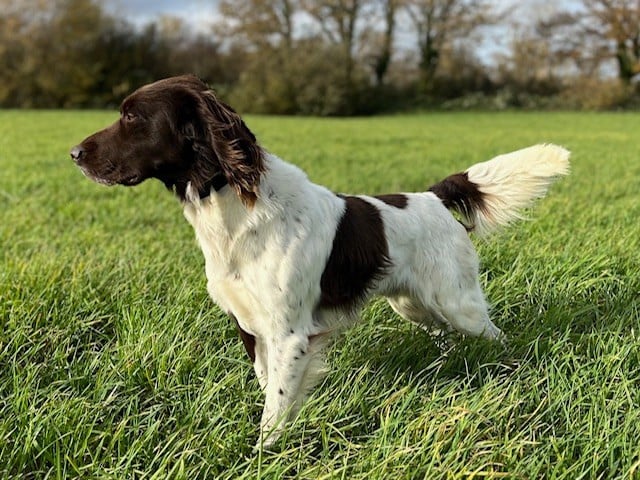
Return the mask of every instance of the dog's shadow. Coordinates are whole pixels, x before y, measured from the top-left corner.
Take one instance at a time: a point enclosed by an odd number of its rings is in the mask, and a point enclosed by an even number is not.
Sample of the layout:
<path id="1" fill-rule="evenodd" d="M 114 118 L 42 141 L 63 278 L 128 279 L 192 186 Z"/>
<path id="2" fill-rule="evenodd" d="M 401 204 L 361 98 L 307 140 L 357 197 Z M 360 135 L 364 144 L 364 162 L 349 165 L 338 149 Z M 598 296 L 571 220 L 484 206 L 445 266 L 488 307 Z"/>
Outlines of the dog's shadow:
<path id="1" fill-rule="evenodd" d="M 366 309 L 361 323 L 346 331 L 329 353 L 329 362 L 334 373 L 326 379 L 320 391 L 341 392 L 347 398 L 352 392 L 360 400 L 343 405 L 342 417 L 362 419 L 341 432 L 348 438 L 365 440 L 379 427 L 376 412 L 384 401 L 406 388 L 430 395 L 436 389 L 472 392 L 490 384 L 489 388 L 508 384 L 522 369 L 537 370 L 543 375 L 550 358 L 557 356 L 564 346 L 580 350 L 588 348 L 595 335 L 614 334 L 613 327 L 602 322 L 602 316 L 616 316 L 629 307 L 622 297 L 608 304 L 595 305 L 587 298 L 555 298 L 549 304 L 531 303 L 512 307 L 495 315 L 507 336 L 505 343 L 478 338 L 467 338 L 454 334 L 444 338 L 435 338 L 418 327 L 404 321 L 382 302 L 375 302 Z M 422 404 L 410 406 L 409 410 L 416 414 L 423 408 Z M 335 371 L 346 366 L 346 370 L 337 375 Z M 369 387 L 371 395 L 361 395 Z M 342 378 L 346 372 L 348 378 Z"/>
<path id="2" fill-rule="evenodd" d="M 470 379 L 479 368 L 502 375 L 514 369 L 514 350 L 509 344 L 478 338 L 467 338 L 456 333 L 434 335 L 402 319 L 385 304 L 377 302 L 371 307 L 375 312 L 375 319 L 365 312 L 362 322 L 345 333 L 344 338 L 339 340 L 331 359 L 332 362 L 351 362 L 356 365 L 366 365 L 372 375 L 386 377 L 392 381 L 400 375 L 408 375 L 413 382 L 434 381 L 441 379 Z"/>
<path id="3" fill-rule="evenodd" d="M 328 362 L 331 372 L 320 386 L 314 390 L 310 398 L 311 408 L 301 415 L 304 427 L 285 434 L 285 438 L 295 443 L 301 431 L 307 432 L 300 445 L 307 454 L 320 456 L 338 447 L 330 441 L 322 442 L 319 437 L 350 443 L 368 442 L 381 426 L 381 410 L 398 401 L 406 391 L 414 391 L 414 400 L 396 405 L 407 418 L 420 415 L 425 407 L 421 397 L 430 398 L 434 391 L 468 393 L 485 388 L 507 387 L 522 369 L 537 370 L 543 375 L 548 363 L 565 347 L 588 350 L 594 336 L 618 333 L 616 327 L 602 322 L 603 316 L 618 316 L 628 310 L 630 299 L 621 294 L 615 301 L 594 304 L 589 297 L 562 298 L 557 295 L 543 300 L 547 303 L 522 302 L 514 306 L 509 303 L 494 305 L 494 317 L 507 336 L 505 343 L 453 334 L 447 337 L 434 337 L 420 328 L 403 320 L 384 301 L 375 301 L 366 308 L 360 323 L 346 330 L 328 352 Z M 340 431 L 338 439 L 331 431 Z"/>

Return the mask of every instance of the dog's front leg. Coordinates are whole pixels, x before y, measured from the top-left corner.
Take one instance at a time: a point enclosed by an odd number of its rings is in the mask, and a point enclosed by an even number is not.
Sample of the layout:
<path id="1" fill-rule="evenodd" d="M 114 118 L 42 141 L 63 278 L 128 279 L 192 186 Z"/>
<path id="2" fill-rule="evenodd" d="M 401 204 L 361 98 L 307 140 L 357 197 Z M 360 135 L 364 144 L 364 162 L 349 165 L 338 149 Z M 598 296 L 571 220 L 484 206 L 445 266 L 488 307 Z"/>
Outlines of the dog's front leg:
<path id="1" fill-rule="evenodd" d="M 268 380 L 268 367 L 267 348 L 264 340 L 260 338 L 256 338 L 255 351 L 255 359 L 253 363 L 254 370 L 260 385 L 261 391 L 266 391 Z"/>
<path id="2" fill-rule="evenodd" d="M 263 391 L 266 389 L 268 372 L 267 367 L 267 355 L 266 346 L 262 338 L 254 336 L 243 329 L 240 325 L 237 319 L 232 313 L 228 313 L 235 324 L 250 360 L 253 364 L 254 370 L 259 382 L 260 386 Z"/>
<path id="3" fill-rule="evenodd" d="M 296 413 L 300 406 L 298 402 L 301 397 L 300 389 L 312 356 L 309 350 L 309 336 L 288 332 L 281 335 L 275 335 L 265 340 L 267 363 L 267 380 L 265 392 L 265 402 L 261 422 L 261 437 L 257 446 L 269 447 L 278 439 L 284 428 L 287 421 Z"/>

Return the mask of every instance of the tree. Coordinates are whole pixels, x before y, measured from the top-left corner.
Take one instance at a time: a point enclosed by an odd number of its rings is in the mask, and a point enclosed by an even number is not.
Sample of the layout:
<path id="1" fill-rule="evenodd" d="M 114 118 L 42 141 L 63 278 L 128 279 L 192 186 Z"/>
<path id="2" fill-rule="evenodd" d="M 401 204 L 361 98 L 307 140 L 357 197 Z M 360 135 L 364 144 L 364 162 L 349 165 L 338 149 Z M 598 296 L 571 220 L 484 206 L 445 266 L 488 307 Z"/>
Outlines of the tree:
<path id="1" fill-rule="evenodd" d="M 32 105 L 31 101 L 37 88 L 37 73 L 39 61 L 43 54 L 37 41 L 37 32 L 49 22 L 56 4 L 42 0 L 0 0 L 0 105 L 13 106 L 19 106 L 25 104 Z"/>
<path id="2" fill-rule="evenodd" d="M 636 0 L 582 0 L 591 20 L 585 27 L 585 32 L 598 38 L 609 46 L 611 53 L 617 62 L 619 78 L 627 85 L 634 76 L 640 72 L 640 1 Z"/>
<path id="3" fill-rule="evenodd" d="M 479 26 L 495 23 L 499 17 L 494 11 L 491 3 L 487 0 L 405 0 L 405 8 L 412 22 L 417 35 L 417 41 L 419 57 L 419 68 L 422 76 L 423 88 L 428 91 L 433 89 L 435 76 L 437 71 L 443 49 L 456 40 L 466 38 Z"/>
<path id="4" fill-rule="evenodd" d="M 596 76 L 599 68 L 605 56 L 601 47 L 593 42 L 593 38 L 585 35 L 584 27 L 581 23 L 581 16 L 561 10 L 552 10 L 537 20 L 529 32 L 522 32 L 514 42 L 514 46 L 520 43 L 534 43 L 538 46 L 531 46 L 528 51 L 539 50 L 525 59 L 521 59 L 520 63 L 532 65 L 545 65 L 549 76 L 579 75 L 589 77 Z"/>
<path id="5" fill-rule="evenodd" d="M 119 23 L 105 13 L 97 3 L 91 0 L 18 0 L 10 3 L 12 8 L 4 9 L 0 15 L 0 23 L 13 27 L 9 29 L 0 28 L 0 38 L 9 31 L 11 36 L 7 40 L 10 56 L 0 55 L 0 69 L 2 77 L 0 84 L 0 103 L 7 106 L 40 107 L 81 106 L 103 105 L 113 100 L 113 84 L 105 80 L 105 73 L 120 72 L 119 66 L 124 66 L 124 73 L 134 70 L 123 51 L 115 47 L 132 45 L 133 31 L 119 36 Z M 125 45 L 121 42 L 114 43 L 113 39 L 126 40 Z M 128 77 L 122 75 L 121 81 Z"/>
<path id="6" fill-rule="evenodd" d="M 500 82 L 507 86 L 512 94 L 527 93 L 539 95 L 556 93 L 562 86 L 562 79 L 579 74 L 593 74 L 598 65 L 588 62 L 583 50 L 585 40 L 575 31 L 576 21 L 573 15 L 563 10 L 560 6 L 540 1 L 530 6 L 531 11 L 518 14 L 518 18 L 526 18 L 524 23 L 512 21 L 512 33 L 508 53 L 497 57 L 497 69 Z"/>
<path id="7" fill-rule="evenodd" d="M 39 102 L 66 106 L 87 104 L 99 79 L 97 74 L 99 65 L 92 56 L 92 48 L 98 41 L 104 30 L 110 28 L 112 19 L 104 14 L 100 6 L 90 0 L 58 0 L 50 22 L 36 33 L 43 54 L 38 71 L 38 81 L 40 89 Z"/>
<path id="8" fill-rule="evenodd" d="M 298 8 L 297 0 L 222 0 L 219 5 L 219 11 L 223 18 L 223 31 L 236 37 L 241 37 L 249 45 L 256 48 L 276 47 L 288 50 L 292 49 L 294 28 L 293 17 Z"/>
<path id="9" fill-rule="evenodd" d="M 257 78 L 262 79 L 263 85 L 272 87 L 260 92 L 267 109 L 277 113 L 294 113 L 297 109 L 298 90 L 294 80 L 296 67 L 293 63 L 294 35 L 294 23 L 293 18 L 298 9 L 298 0 L 223 0 L 218 8 L 223 18 L 217 29 L 227 38 L 234 38 L 236 44 L 241 43 L 250 53 L 244 78 L 241 79 L 241 87 L 257 90 L 254 86 Z M 275 91 L 279 98 L 272 98 Z"/>
<path id="10" fill-rule="evenodd" d="M 640 72 L 640 0 L 581 0 L 580 9 L 571 11 L 563 10 L 555 11 L 539 20 L 536 27 L 540 36 L 546 38 L 552 53 L 568 62 L 572 62 L 583 76 L 592 77 L 598 73 L 598 69 L 608 62 L 614 62 L 617 68 L 617 77 L 625 84 L 629 84 L 632 78 Z"/>
<path id="11" fill-rule="evenodd" d="M 317 21 L 325 37 L 330 43 L 338 48 L 343 69 L 343 77 L 346 99 L 348 103 L 355 104 L 355 85 L 354 74 L 356 62 L 355 54 L 356 38 L 356 28 L 365 0 L 303 0 L 304 10 Z"/>
<path id="12" fill-rule="evenodd" d="M 372 5 L 380 10 L 380 19 L 375 17 L 364 30 L 362 43 L 367 51 L 366 57 L 375 79 L 375 83 L 377 87 L 383 86 L 392 60 L 394 38 L 396 23 L 396 13 L 403 0 L 375 0 Z"/>

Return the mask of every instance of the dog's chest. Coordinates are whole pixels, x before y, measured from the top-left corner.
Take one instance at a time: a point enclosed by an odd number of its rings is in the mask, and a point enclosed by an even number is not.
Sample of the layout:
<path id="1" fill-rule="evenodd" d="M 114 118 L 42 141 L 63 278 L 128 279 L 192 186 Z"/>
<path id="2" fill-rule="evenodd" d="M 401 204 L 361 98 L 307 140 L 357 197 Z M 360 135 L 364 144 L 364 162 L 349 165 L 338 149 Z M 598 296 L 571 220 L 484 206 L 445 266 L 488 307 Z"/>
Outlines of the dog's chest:
<path id="1" fill-rule="evenodd" d="M 205 260 L 205 268 L 207 279 L 207 290 L 214 301 L 226 312 L 234 315 L 243 328 L 253 334 L 259 333 L 254 323 L 257 319 L 266 317 L 268 307 L 262 295 L 270 290 L 276 281 L 273 277 L 274 266 L 268 253 L 259 251 L 260 242 L 249 243 L 243 242 L 226 244 L 227 250 L 219 248 L 226 246 L 216 242 L 211 242 L 206 238 L 198 238 Z"/>
<path id="2" fill-rule="evenodd" d="M 255 326 L 251 325 L 256 317 L 262 309 L 262 307 L 251 287 L 243 280 L 239 277 L 231 276 L 222 277 L 216 273 L 211 273 L 211 269 L 207 267 L 208 291 L 213 300 L 218 304 L 226 311 L 231 314 L 240 322 L 244 329 L 256 335 Z"/>
<path id="3" fill-rule="evenodd" d="M 296 175 L 295 169 L 280 182 L 272 179 L 265 180 L 264 193 L 269 202 L 258 201 L 252 209 L 246 209 L 235 197 L 232 191 L 223 191 L 206 202 L 185 205 L 185 216 L 194 229 L 197 239 L 205 258 L 208 291 L 213 300 L 226 312 L 234 315 L 244 330 L 257 336 L 266 335 L 275 328 L 285 327 L 300 318 L 310 321 L 311 312 L 321 296 L 320 280 L 331 251 L 333 238 L 344 208 L 344 201 L 324 188 L 315 187 L 307 181 L 293 182 L 289 177 Z"/>
<path id="4" fill-rule="evenodd" d="M 259 324 L 269 317 L 269 311 L 279 307 L 276 293 L 280 288 L 278 274 L 281 270 L 283 262 L 282 247 L 272 229 L 264 226 L 242 227 L 235 228 L 231 234 L 226 225 L 222 225 L 214 215 L 200 216 L 192 212 L 185 212 L 196 233 L 196 238 L 204 256 L 207 281 L 207 289 L 212 299 L 227 313 L 234 315 L 243 330 L 256 335 L 261 334 Z"/>

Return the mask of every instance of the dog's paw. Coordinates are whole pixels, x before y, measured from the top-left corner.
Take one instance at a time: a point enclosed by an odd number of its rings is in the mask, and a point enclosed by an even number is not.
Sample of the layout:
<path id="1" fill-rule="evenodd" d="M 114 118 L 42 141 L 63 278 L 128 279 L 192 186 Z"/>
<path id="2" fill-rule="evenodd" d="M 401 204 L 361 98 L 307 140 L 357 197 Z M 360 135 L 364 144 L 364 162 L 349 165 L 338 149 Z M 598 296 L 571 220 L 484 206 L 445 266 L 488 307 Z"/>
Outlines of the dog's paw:
<path id="1" fill-rule="evenodd" d="M 261 433 L 253 449 L 254 453 L 265 452 L 269 452 L 274 451 L 277 441 L 280 437 L 280 432 L 271 432 L 266 436 Z"/>

